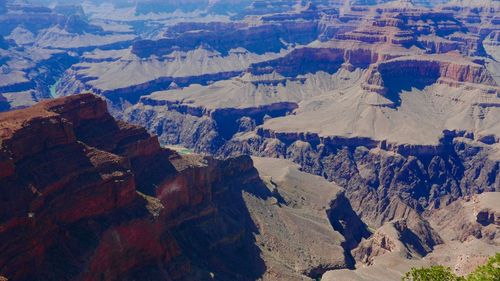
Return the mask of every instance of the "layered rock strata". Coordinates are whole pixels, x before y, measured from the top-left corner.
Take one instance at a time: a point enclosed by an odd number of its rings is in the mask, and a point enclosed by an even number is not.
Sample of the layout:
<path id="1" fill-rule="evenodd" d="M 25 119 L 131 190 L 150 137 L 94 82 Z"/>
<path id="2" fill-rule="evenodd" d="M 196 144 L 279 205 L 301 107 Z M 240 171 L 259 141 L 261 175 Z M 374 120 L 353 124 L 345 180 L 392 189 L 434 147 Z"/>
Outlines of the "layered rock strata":
<path id="1" fill-rule="evenodd" d="M 0 235 L 4 241 L 1 258 L 1 275 L 14 280 L 31 280 L 38 277 L 47 280 L 93 280 L 103 278 L 107 280 L 127 280 L 147 276 L 153 280 L 177 280 L 187 278 L 209 279 L 208 267 L 213 272 L 220 267 L 220 278 L 252 279 L 259 274 L 258 258 L 252 257 L 256 264 L 247 264 L 245 273 L 239 273 L 241 258 L 253 254 L 250 250 L 256 247 L 245 243 L 251 240 L 251 230 L 247 228 L 246 222 L 230 220 L 227 216 L 236 210 L 226 206 L 217 207 L 227 198 L 239 195 L 234 191 L 223 192 L 241 179 L 230 175 L 238 174 L 251 182 L 256 173 L 248 157 L 223 162 L 196 156 L 182 156 L 172 151 L 161 148 L 156 138 L 149 135 L 144 129 L 115 121 L 107 111 L 105 102 L 93 95 L 80 95 L 42 103 L 28 109 L 6 113 L 1 115 L 1 172 L 2 205 Z M 186 249 L 188 245 L 180 233 L 198 229 L 200 237 L 212 232 L 210 241 L 201 240 L 190 246 L 207 257 L 207 263 Z M 208 230 L 202 225 L 211 222 L 216 223 L 227 231 Z M 239 259 L 231 249 L 249 250 L 246 255 L 238 251 Z M 227 266 L 215 266 L 225 262 Z"/>

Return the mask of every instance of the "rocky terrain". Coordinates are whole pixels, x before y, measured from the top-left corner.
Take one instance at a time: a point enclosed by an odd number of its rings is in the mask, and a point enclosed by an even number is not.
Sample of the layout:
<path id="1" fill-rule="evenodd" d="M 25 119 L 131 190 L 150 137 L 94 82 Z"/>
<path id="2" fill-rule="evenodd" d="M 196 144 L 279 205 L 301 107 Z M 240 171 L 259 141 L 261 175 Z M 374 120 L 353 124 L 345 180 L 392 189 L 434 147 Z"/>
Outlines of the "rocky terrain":
<path id="1" fill-rule="evenodd" d="M 497 198 L 500 190 L 500 2 L 496 0 L 371 0 L 253 1 L 246 0 L 132 1 L 34 1 L 0 1 L 0 111 L 23 108 L 45 100 L 31 108 L 0 113 L 0 188 L 5 191 L 0 234 L 7 243 L 0 256 L 0 275 L 13 280 L 32 280 L 36 275 L 51 280 L 260 280 L 397 280 L 412 267 L 444 264 L 463 276 L 500 250 Z M 88 95 L 73 95 L 89 91 L 103 99 Z"/>
<path id="2" fill-rule="evenodd" d="M 63 73 L 73 64 L 77 63 L 83 53 L 97 48 L 108 49 L 118 49 L 128 47 L 136 36 L 128 29 L 114 29 L 107 26 L 101 26 L 99 22 L 91 22 L 80 6 L 57 6 L 53 8 L 31 4 L 6 2 L 4 10 L 0 14 L 0 33 L 1 39 L 0 58 L 0 94 L 5 101 L 4 109 L 24 107 L 43 99 L 52 98 L 55 94 L 55 88 Z"/>
<path id="3" fill-rule="evenodd" d="M 319 276 L 328 269 L 349 268 L 354 264 L 349 249 L 369 233 L 352 208 L 340 188 L 322 178 L 299 171 L 297 166 L 288 161 L 256 158 L 256 169 L 248 156 L 219 160 L 194 154 L 183 154 L 160 147 L 157 139 L 141 128 L 114 120 L 107 111 L 105 102 L 96 96 L 85 94 L 40 103 L 30 108 L 0 114 L 1 149 L 0 174 L 2 201 L 0 236 L 3 240 L 0 275 L 11 280 L 97 280 L 213 280 L 253 280 L 262 276 L 269 280 L 306 279 Z M 342 220 L 348 224 L 338 228 Z M 322 237 L 319 244 L 316 237 Z"/>
<path id="4" fill-rule="evenodd" d="M 348 278 L 354 273 L 360 280 L 390 265 L 398 269 L 386 276 L 379 271 L 380 280 L 395 280 L 412 266 L 445 261 L 446 252 L 457 243 L 458 236 L 447 238 L 436 230 L 427 214 L 436 212 L 474 194 L 499 191 L 499 134 L 497 106 L 499 95 L 497 62 L 494 57 L 496 47 L 482 43 L 496 29 L 494 17 L 486 11 L 472 21 L 467 8 L 454 3 L 430 10 L 408 3 L 387 3 L 376 7 L 352 6 L 343 29 L 327 39 L 323 38 L 295 48 L 279 58 L 253 64 L 237 77 L 207 85 L 196 85 L 156 92 L 141 98 L 138 104 L 128 108 L 123 116 L 125 120 L 145 126 L 151 131 L 157 133 L 162 143 L 183 145 L 199 151 L 223 157 L 248 154 L 264 157 L 287 158 L 299 164 L 304 171 L 322 176 L 344 188 L 346 196 L 361 219 L 375 231 L 372 237 L 352 251 L 357 264 L 366 264 L 366 270 L 328 272 L 324 278 Z M 471 248 L 482 249 L 475 253 L 462 253 L 473 257 L 490 245 L 498 246 L 498 242 L 487 240 Z M 349 27 L 348 22 L 361 23 Z M 402 256 L 410 259 L 401 263 Z"/>
<path id="5" fill-rule="evenodd" d="M 362 26 L 324 42 L 317 41 L 295 49 L 278 59 L 252 64 L 246 72 L 238 77 L 204 86 L 196 85 L 153 93 L 125 111 L 125 120 L 143 125 L 158 134 L 163 143 L 181 144 L 200 151 L 222 156 L 245 154 L 289 158 L 300 164 L 307 171 L 337 182 L 344 187 L 355 209 L 371 226 L 378 227 L 388 220 L 405 216 L 407 207 L 417 212 L 447 204 L 465 195 L 498 190 L 498 142 L 500 129 L 497 121 L 499 96 L 496 72 L 487 66 L 498 63 L 490 59 L 470 56 L 471 47 L 465 54 L 459 45 L 443 54 L 433 48 L 425 48 L 417 41 L 422 37 L 435 41 L 469 28 L 448 12 L 426 10 L 408 2 L 371 7 L 351 7 L 353 15 L 367 14 L 369 10 L 382 15 L 364 21 L 370 28 Z M 415 20 L 423 17 L 430 18 L 423 26 Z"/>
<path id="6" fill-rule="evenodd" d="M 237 280 L 308 280 L 319 277 L 354 276 L 361 279 L 384 266 L 398 264 L 389 276 L 395 278 L 411 266 L 445 262 L 454 266 L 459 273 L 471 271 L 469 260 L 480 264 L 488 254 L 494 253 L 498 240 L 499 211 L 496 202 L 498 193 L 485 193 L 460 199 L 445 207 L 420 213 L 407 209 L 408 215 L 386 223 L 374 233 L 355 212 L 345 190 L 321 177 L 301 171 L 300 166 L 288 160 L 242 156 L 223 160 L 159 147 L 159 141 L 143 129 L 114 119 L 107 111 L 105 102 L 96 96 L 84 94 L 42 102 L 30 108 L 0 114 L 2 211 L 0 235 L 5 243 L 2 249 L 0 275 L 11 280 L 31 280 L 38 277 L 47 280 L 94 280 L 99 277 L 108 280 L 133 280 L 137 278 L 152 280 Z M 426 256 L 424 260 L 401 261 L 401 255 L 414 258 Z M 463 250 L 461 242 L 474 245 Z M 460 254 L 449 250 L 453 247 L 461 249 Z"/>
<path id="7" fill-rule="evenodd" d="M 241 258 L 255 260 L 255 265 L 249 264 L 246 279 L 259 272 L 259 259 L 254 257 L 256 247 L 244 242 L 251 232 L 242 220 L 236 221 L 223 215 L 224 211 L 217 208 L 215 201 L 233 193 L 230 174 L 237 173 L 250 181 L 257 178 L 250 159 L 245 157 L 222 162 L 198 156 L 182 156 L 172 151 L 160 148 L 159 143 L 143 129 L 116 121 L 107 113 L 105 101 L 91 95 L 82 95 L 42 103 L 25 110 L 9 112 L 1 116 L 2 146 L 2 199 L 1 238 L 7 242 L 2 245 L 1 275 L 13 280 L 32 280 L 37 277 L 46 280 L 132 280 L 139 277 L 153 280 L 210 279 L 206 264 L 197 265 L 186 245 L 199 250 L 206 257 L 197 261 L 217 264 L 224 260 L 228 261 L 227 267 L 221 267 L 221 279 L 237 276 L 229 269 Z M 196 245 L 185 239 L 194 239 L 198 235 L 212 237 L 209 241 L 199 239 Z M 212 229 L 203 230 L 205 224 L 218 224 L 220 232 L 214 233 Z M 227 248 L 219 257 L 212 257 L 211 250 Z M 184 231 L 193 231 L 196 235 L 183 236 Z M 232 207 L 224 204 L 223 209 Z"/>
<path id="8" fill-rule="evenodd" d="M 422 226 L 414 228 L 416 236 L 409 235 L 407 228 L 412 222 L 408 221 L 400 221 L 389 223 L 378 229 L 370 239 L 364 240 L 353 254 L 364 264 L 354 271 L 348 270 L 328 271 L 321 280 L 396 280 L 411 267 L 427 266 L 431 264 L 442 264 L 449 267 L 459 275 L 465 275 L 474 270 L 478 265 L 483 264 L 488 257 L 498 252 L 498 248 L 491 245 L 498 245 L 498 225 L 494 221 L 498 213 L 498 208 L 495 203 L 499 196 L 499 192 L 489 192 L 477 196 L 467 197 L 451 204 L 434 213 L 429 212 L 424 216 L 429 220 L 431 227 L 437 232 L 430 236 L 423 236 L 426 231 Z M 435 243 L 433 251 L 425 255 L 423 259 L 410 258 L 401 263 L 401 256 L 413 256 L 418 255 L 418 251 L 426 251 L 426 245 L 419 244 L 423 241 Z M 481 221 L 483 217 L 488 218 L 486 222 Z"/>

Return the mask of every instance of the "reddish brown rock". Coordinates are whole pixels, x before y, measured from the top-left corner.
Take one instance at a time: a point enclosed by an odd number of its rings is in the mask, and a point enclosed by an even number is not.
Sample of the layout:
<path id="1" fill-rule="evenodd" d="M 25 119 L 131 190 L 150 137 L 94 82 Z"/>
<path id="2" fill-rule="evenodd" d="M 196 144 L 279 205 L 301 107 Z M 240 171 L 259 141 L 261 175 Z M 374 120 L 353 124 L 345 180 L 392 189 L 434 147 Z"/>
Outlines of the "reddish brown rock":
<path id="1" fill-rule="evenodd" d="M 497 84 L 489 72 L 483 65 L 473 62 L 458 54 L 448 54 L 445 56 L 438 55 L 428 56 L 418 56 L 402 57 L 378 63 L 378 64 L 371 66 L 364 84 L 362 85 L 364 89 L 384 94 L 388 92 L 398 92 L 403 88 L 408 90 L 412 87 L 420 88 L 437 82 L 449 84 L 451 86 L 460 85 L 464 83 L 473 84 L 480 88 L 483 86 L 491 86 L 496 89 Z M 397 81 L 405 81 L 407 82 L 403 85 Z"/>
<path id="2" fill-rule="evenodd" d="M 3 151 L 0 151 L 0 178 L 8 177 L 11 176 L 14 172 L 15 167 L 14 166 L 13 162 L 9 155 Z"/>
<path id="3" fill-rule="evenodd" d="M 0 114 L 0 238 L 3 242 L 0 247 L 0 275 L 12 280 L 134 280 L 146 278 L 150 280 L 197 280 L 210 277 L 209 272 L 215 272 L 224 280 L 250 280 L 259 275 L 258 253 L 252 250 L 250 220 L 240 215 L 242 222 L 236 222 L 229 216 L 235 209 L 223 206 L 227 202 L 238 201 L 238 183 L 258 178 L 249 157 L 220 161 L 195 155 L 182 156 L 172 151 L 161 148 L 156 137 L 149 135 L 143 128 L 116 121 L 109 115 L 105 102 L 96 96 L 85 94 L 42 102 L 31 108 Z M 244 260 L 254 260 L 256 264 L 243 267 L 245 273 L 238 272 Z M 215 229 L 203 227 L 212 223 L 218 225 Z M 244 254 L 233 249 L 249 249 Z M 205 241 L 208 234 L 211 238 Z"/>

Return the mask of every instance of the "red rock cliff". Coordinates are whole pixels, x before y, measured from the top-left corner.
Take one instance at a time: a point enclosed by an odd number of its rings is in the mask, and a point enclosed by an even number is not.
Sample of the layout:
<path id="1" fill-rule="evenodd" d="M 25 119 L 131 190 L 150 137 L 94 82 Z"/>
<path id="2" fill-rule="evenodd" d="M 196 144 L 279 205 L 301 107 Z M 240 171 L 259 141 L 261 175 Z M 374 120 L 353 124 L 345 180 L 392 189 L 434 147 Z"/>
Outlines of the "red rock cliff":
<path id="1" fill-rule="evenodd" d="M 239 260 L 226 253 L 222 256 L 215 249 L 241 242 L 242 233 L 246 233 L 245 226 L 231 227 L 236 231 L 212 232 L 210 243 L 217 245 L 206 251 L 207 262 L 201 262 L 191 251 L 205 251 L 206 243 L 200 242 L 194 247 L 175 237 L 178 231 L 190 233 L 208 220 L 217 220 L 217 224 L 223 226 L 227 221 L 213 198 L 213 193 L 224 194 L 222 187 L 228 188 L 227 176 L 235 174 L 244 175 L 253 173 L 252 161 L 248 158 L 220 161 L 198 156 L 182 156 L 172 151 L 161 148 L 156 137 L 150 136 L 143 128 L 116 121 L 111 117 L 103 100 L 90 94 L 82 94 L 40 103 L 30 108 L 0 114 L 0 270 L 0 275 L 12 280 L 135 280 L 145 278 L 149 280 L 175 280 L 197 276 L 210 276 L 208 271 L 233 276 L 231 265 L 225 265 L 226 260 Z M 202 229 L 197 235 L 206 237 Z"/>

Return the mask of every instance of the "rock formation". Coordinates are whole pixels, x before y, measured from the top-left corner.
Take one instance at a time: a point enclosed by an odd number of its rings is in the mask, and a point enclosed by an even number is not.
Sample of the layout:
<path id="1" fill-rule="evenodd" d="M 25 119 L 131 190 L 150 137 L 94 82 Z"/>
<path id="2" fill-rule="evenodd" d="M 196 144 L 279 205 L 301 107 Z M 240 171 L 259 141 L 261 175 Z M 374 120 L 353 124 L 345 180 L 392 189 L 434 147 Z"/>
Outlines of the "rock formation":
<path id="1" fill-rule="evenodd" d="M 42 99 L 53 97 L 55 93 L 55 87 L 64 71 L 79 60 L 79 54 L 98 47 L 112 49 L 127 47 L 135 37 L 129 32 L 110 30 L 106 26 L 102 27 L 89 21 L 80 6 L 58 6 L 53 9 L 33 4 L 19 3 L 21 4 L 8 4 L 5 13 L 0 13 L 0 57 L 0 65 L 2 69 L 0 73 L 0 94 L 7 102 L 8 106 L 3 106 L 1 110 L 29 106 Z"/>
<path id="2" fill-rule="evenodd" d="M 90 280 L 101 278 L 108 280 L 130 280 L 138 276 L 149 276 L 154 279 L 176 280 L 197 274 L 210 276 L 201 269 L 208 266 L 190 261 L 189 252 L 183 252 L 183 238 L 174 238 L 179 233 L 196 229 L 204 234 L 203 221 L 218 221 L 221 227 L 227 223 L 231 225 L 226 232 L 214 233 L 211 241 L 198 241 L 193 247 L 198 250 L 204 249 L 206 258 L 215 254 L 209 248 L 218 249 L 238 246 L 244 252 L 246 248 L 244 241 L 246 236 L 244 222 L 239 225 L 222 218 L 227 205 L 217 212 L 216 201 L 227 195 L 219 194 L 229 182 L 224 181 L 237 179 L 228 176 L 233 173 L 250 175 L 255 172 L 248 157 L 221 162 L 196 156 L 182 156 L 172 151 L 160 148 L 156 139 L 140 128 L 116 121 L 107 113 L 105 101 L 91 95 L 82 95 L 42 103 L 28 109 L 6 113 L 1 116 L 2 148 L 1 165 L 2 199 L 1 236 L 6 242 L 2 248 L 0 274 L 12 280 L 31 280 L 36 277 L 51 280 L 71 279 Z M 226 259 L 236 265 L 235 255 L 229 250 L 207 262 L 216 264 Z M 249 263 L 245 279 L 258 273 L 259 268 Z M 222 269 L 221 278 L 231 270 L 231 263 Z M 248 256 L 239 252 L 239 259 Z"/>
<path id="3" fill-rule="evenodd" d="M 218 160 L 193 154 L 183 154 L 160 147 L 158 140 L 139 127 L 116 121 L 109 114 L 103 100 L 89 93 L 40 103 L 30 108 L 0 114 L 1 149 L 0 154 L 0 182 L 2 197 L 0 224 L 0 236 L 3 240 L 0 275 L 12 280 L 31 280 L 38 277 L 47 280 L 71 279 L 76 280 L 132 280 L 146 277 L 151 280 L 212 280 L 254 280 L 263 275 L 272 280 L 285 280 L 290 276 L 297 278 L 317 277 L 327 270 L 353 266 L 349 250 L 368 234 L 364 225 L 353 211 L 338 187 L 319 177 L 299 172 L 297 166 L 286 161 L 279 162 L 281 169 L 273 171 L 268 168 L 277 164 L 271 159 L 256 159 L 258 170 L 253 167 L 251 159 L 246 156 L 225 160 Z M 269 224 L 277 224 L 290 233 L 306 231 L 303 236 L 288 237 Z M 315 232 L 325 236 L 323 247 L 316 244 L 315 240 L 305 241 L 306 237 L 315 237 Z M 330 248 L 300 254 L 309 246 Z M 308 190 L 307 184 L 310 180 L 317 183 L 317 191 Z M 342 221 L 350 222 L 346 229 L 335 228 Z M 290 270 L 291 256 L 296 269 Z M 321 227 L 316 232 L 310 226 Z M 281 246 L 287 247 L 290 252 L 285 252 Z"/>
<path id="4" fill-rule="evenodd" d="M 104 60 L 114 60 L 113 64 L 99 62 L 78 64 L 66 72 L 56 91 L 62 95 L 85 89 L 105 96 L 120 108 L 126 102 L 136 103 L 140 97 L 158 90 L 168 90 L 171 83 L 184 88 L 192 84 L 208 84 L 240 75 L 248 70 L 258 75 L 275 71 L 287 77 L 323 71 L 333 74 L 341 67 L 368 69 L 366 89 L 378 92 L 388 91 L 387 87 L 370 82 L 372 75 L 377 75 L 376 66 L 388 60 L 409 56 L 410 62 L 417 61 L 427 65 L 429 60 L 444 64 L 441 68 L 445 68 L 447 64 L 438 57 L 429 57 L 425 54 L 457 52 L 463 55 L 458 61 L 468 61 L 467 56 L 485 55 L 483 44 L 486 38 L 494 38 L 495 22 L 490 12 L 481 13 L 480 22 L 469 20 L 462 15 L 479 12 L 455 7 L 451 4 L 430 9 L 430 4 L 395 1 L 375 6 L 363 6 L 361 2 L 343 6 L 338 3 L 325 3 L 321 1 L 305 2 L 298 6 L 290 5 L 289 1 L 272 2 L 258 1 L 230 22 L 183 22 L 163 28 L 155 39 L 136 40 L 130 50 L 117 53 L 100 53 Z M 110 76 L 124 77 L 111 80 Z"/>

